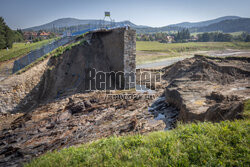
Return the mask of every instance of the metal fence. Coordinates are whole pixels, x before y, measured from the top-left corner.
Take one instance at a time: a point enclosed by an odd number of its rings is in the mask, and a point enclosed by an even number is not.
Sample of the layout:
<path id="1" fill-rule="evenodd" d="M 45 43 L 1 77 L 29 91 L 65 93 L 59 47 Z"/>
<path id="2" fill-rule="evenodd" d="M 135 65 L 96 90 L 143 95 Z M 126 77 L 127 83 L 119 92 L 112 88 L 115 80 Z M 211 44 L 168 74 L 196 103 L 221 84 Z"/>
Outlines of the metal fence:
<path id="1" fill-rule="evenodd" d="M 45 55 L 55 49 L 70 42 L 75 38 L 71 36 L 72 37 L 64 37 L 60 39 L 42 47 L 41 48 L 30 52 L 30 53 L 23 57 L 15 61 L 13 66 L 12 73 L 14 73 L 18 71 L 26 66 L 30 64 L 39 58 Z"/>

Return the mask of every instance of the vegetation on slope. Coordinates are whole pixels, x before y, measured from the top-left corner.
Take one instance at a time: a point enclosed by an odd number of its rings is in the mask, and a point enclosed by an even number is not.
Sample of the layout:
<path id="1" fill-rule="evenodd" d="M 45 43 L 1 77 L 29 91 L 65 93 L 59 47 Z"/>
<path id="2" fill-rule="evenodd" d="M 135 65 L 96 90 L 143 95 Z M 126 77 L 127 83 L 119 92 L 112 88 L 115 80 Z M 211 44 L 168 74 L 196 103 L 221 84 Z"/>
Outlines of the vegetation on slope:
<path id="1" fill-rule="evenodd" d="M 6 61 L 11 59 L 19 57 L 27 54 L 31 51 L 39 48 L 51 42 L 56 39 L 47 39 L 49 40 L 45 40 L 34 43 L 27 44 L 25 43 L 14 43 L 12 48 L 8 50 L 0 50 L 0 62 Z"/>
<path id="2" fill-rule="evenodd" d="M 217 31 L 221 31 L 226 33 L 235 32 L 241 31 L 250 32 L 250 18 L 239 18 L 241 19 L 226 20 L 216 23 L 208 25 L 208 26 L 198 28 L 196 31 L 199 32 L 206 32 Z"/>
<path id="3" fill-rule="evenodd" d="M 171 131 L 154 132 L 147 135 L 140 135 L 106 138 L 90 143 L 84 144 L 79 147 L 72 147 L 59 151 L 50 152 L 34 160 L 30 163 L 25 165 L 26 167 L 33 166 L 39 167 L 60 166 L 249 166 L 250 162 L 249 158 L 250 152 L 250 137 L 249 118 L 233 121 L 225 121 L 218 123 L 195 123 L 184 125 L 179 125 L 178 128 Z M 250 100 L 248 100 L 245 105 L 245 113 L 250 113 Z"/>
<path id="4" fill-rule="evenodd" d="M 57 48 L 45 55 L 37 59 L 37 60 L 23 68 L 16 73 L 17 74 L 19 75 L 20 74 L 26 71 L 40 62 L 44 60 L 49 57 L 57 58 L 58 57 L 64 53 L 64 52 L 73 49 L 71 48 L 80 44 L 82 44 L 86 41 L 83 39 L 82 41 L 82 37 L 83 38 L 85 34 L 84 34 L 80 36 L 79 35 L 77 42 L 72 43 L 64 46 L 61 46 Z"/>

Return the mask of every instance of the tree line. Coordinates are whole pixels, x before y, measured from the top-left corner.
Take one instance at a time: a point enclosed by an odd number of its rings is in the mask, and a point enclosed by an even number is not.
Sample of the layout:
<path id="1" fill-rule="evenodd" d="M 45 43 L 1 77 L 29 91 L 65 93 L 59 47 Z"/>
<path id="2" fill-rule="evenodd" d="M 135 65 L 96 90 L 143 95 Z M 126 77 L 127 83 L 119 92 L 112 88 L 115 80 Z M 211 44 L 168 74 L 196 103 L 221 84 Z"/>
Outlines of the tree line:
<path id="1" fill-rule="evenodd" d="M 140 41 L 158 41 L 162 43 L 173 42 L 179 42 L 177 43 L 184 42 L 188 42 L 188 41 L 191 37 L 189 30 L 190 29 L 183 29 L 175 33 L 166 33 L 160 32 L 162 33 L 143 34 L 137 34 L 137 40 Z"/>
<path id="2" fill-rule="evenodd" d="M 246 32 L 244 32 L 238 35 L 234 36 L 230 34 L 218 32 L 210 32 L 212 33 L 207 33 L 199 34 L 197 35 L 199 43 L 200 42 L 226 42 L 239 41 L 250 42 L 250 35 Z"/>
<path id="3" fill-rule="evenodd" d="M 0 49 L 11 48 L 12 48 L 13 43 L 16 42 L 22 42 L 24 40 L 23 37 L 21 30 L 14 31 L 9 28 L 6 24 L 3 18 L 1 16 L 0 19 Z"/>
<path id="4" fill-rule="evenodd" d="M 170 36 L 174 39 L 170 41 L 176 43 L 191 42 L 189 41 L 196 42 L 230 42 L 234 41 L 245 42 L 250 42 L 250 34 L 246 32 L 242 32 L 242 33 L 238 35 L 234 35 L 234 36 L 230 34 L 219 32 L 211 32 L 209 33 L 207 32 L 195 35 L 191 35 L 189 31 L 189 29 L 181 29 L 183 30 L 176 32 L 178 33 L 162 33 L 142 34 L 137 34 L 137 40 L 140 41 L 158 41 L 162 43 L 165 43 L 170 42 L 168 36 Z"/>
<path id="5" fill-rule="evenodd" d="M 175 41 L 179 43 L 184 42 L 189 42 L 187 41 L 191 38 L 190 34 L 189 29 L 182 29 L 182 30 L 177 32 L 174 37 L 175 37 Z"/>
<path id="6" fill-rule="evenodd" d="M 170 36 L 170 34 L 166 33 L 154 33 L 152 34 L 137 34 L 137 38 L 136 36 L 137 41 L 158 41 L 163 43 L 167 42 L 166 43 L 168 42 L 167 37 L 168 36 Z"/>

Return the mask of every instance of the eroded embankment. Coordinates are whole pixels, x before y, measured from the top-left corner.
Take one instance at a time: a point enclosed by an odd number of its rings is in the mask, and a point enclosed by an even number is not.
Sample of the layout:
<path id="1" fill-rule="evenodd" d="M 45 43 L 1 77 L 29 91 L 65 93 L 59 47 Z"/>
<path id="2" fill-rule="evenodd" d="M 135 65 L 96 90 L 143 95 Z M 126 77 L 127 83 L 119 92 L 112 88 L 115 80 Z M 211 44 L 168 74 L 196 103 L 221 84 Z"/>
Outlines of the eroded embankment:
<path id="1" fill-rule="evenodd" d="M 196 57 L 181 61 L 169 67 L 164 68 L 164 73 L 163 79 L 167 80 L 169 83 L 165 90 L 166 101 L 179 110 L 178 120 L 184 121 L 185 122 L 198 120 L 201 121 L 217 121 L 230 119 L 240 118 L 243 110 L 243 100 L 250 98 L 250 57 L 239 57 L 215 58 L 199 56 L 194 56 Z"/>
<path id="2" fill-rule="evenodd" d="M 135 70 L 135 31 L 130 29 L 122 28 L 111 30 L 106 30 L 90 33 L 83 38 L 78 44 L 71 47 L 69 49 L 63 50 L 63 53 L 57 54 L 52 56 L 45 65 L 46 69 L 42 68 L 37 74 L 30 70 L 19 76 L 15 75 L 1 83 L 0 98 L 1 96 L 0 105 L 0 113 L 13 112 L 26 112 L 40 104 L 63 97 L 69 96 L 76 93 L 83 93 L 88 90 L 90 84 L 89 79 L 86 79 L 89 72 L 89 70 L 95 69 L 97 71 L 108 72 L 112 71 L 117 72 L 119 71 L 124 72 L 124 71 L 129 72 Z M 22 81 L 12 82 L 11 81 L 17 79 L 22 78 Z M 27 79 L 26 73 L 31 78 Z M 94 84 L 94 82 L 90 83 Z"/>

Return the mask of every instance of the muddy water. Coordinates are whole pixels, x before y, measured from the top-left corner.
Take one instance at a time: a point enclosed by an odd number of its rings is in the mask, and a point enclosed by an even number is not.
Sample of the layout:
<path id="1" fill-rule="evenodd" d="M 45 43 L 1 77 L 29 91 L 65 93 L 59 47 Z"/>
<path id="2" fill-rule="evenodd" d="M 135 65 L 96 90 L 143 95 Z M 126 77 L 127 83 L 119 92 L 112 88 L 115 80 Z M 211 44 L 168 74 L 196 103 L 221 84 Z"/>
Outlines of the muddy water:
<path id="1" fill-rule="evenodd" d="M 154 115 L 154 119 L 157 121 L 158 120 L 163 120 L 166 125 L 165 130 L 169 130 L 175 127 L 176 121 L 178 114 L 178 110 L 173 107 L 170 106 L 166 101 L 166 100 L 165 96 L 159 96 L 148 109 L 149 112 Z M 139 93 L 156 94 L 156 92 L 155 91 L 148 88 L 144 85 L 136 85 L 136 91 Z"/>
<path id="2" fill-rule="evenodd" d="M 166 100 L 165 96 L 160 96 L 148 109 L 148 111 L 153 114 L 154 114 L 155 120 L 163 120 L 166 125 L 166 126 L 165 130 L 169 130 L 175 127 L 176 122 L 178 114 L 178 112 L 176 108 L 170 106 L 166 101 Z"/>

